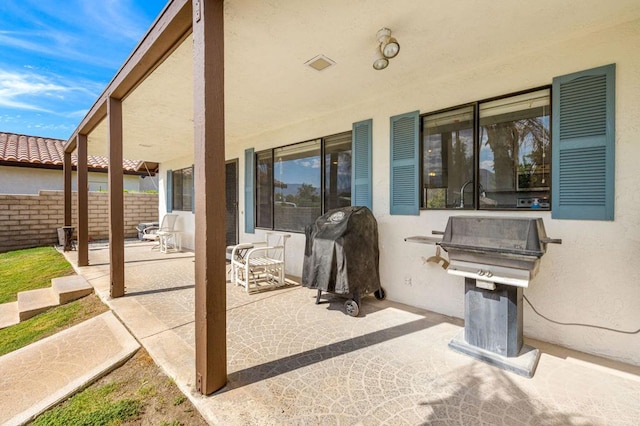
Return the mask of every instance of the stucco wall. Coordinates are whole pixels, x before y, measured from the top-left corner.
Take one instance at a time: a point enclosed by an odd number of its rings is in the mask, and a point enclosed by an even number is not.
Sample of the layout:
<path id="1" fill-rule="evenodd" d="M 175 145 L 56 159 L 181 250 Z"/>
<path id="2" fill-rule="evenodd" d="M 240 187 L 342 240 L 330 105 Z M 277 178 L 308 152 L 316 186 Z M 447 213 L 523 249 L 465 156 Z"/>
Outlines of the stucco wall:
<path id="1" fill-rule="evenodd" d="M 0 194 L 37 194 L 42 190 L 63 190 L 63 171 L 54 169 L 45 169 L 25 167 L 16 167 L 0 166 Z M 106 173 L 89 172 L 88 177 L 89 191 L 107 191 L 108 174 Z M 137 191 L 141 190 L 141 178 L 136 175 L 124 175 L 123 182 L 125 190 L 132 191 Z M 74 191 L 77 190 L 77 175 L 74 171 L 72 174 L 72 187 Z"/>
<path id="2" fill-rule="evenodd" d="M 431 255 L 435 249 L 429 246 L 417 246 L 403 241 L 404 237 L 444 229 L 449 215 L 456 211 L 421 211 L 420 216 L 390 216 L 389 211 L 389 117 L 414 110 L 424 113 L 469 102 L 551 84 L 553 77 L 612 63 L 617 63 L 616 88 L 616 216 L 613 222 L 553 220 L 549 212 L 491 212 L 492 215 L 530 215 L 543 218 L 549 236 L 563 239 L 563 245 L 550 245 L 541 263 L 540 273 L 525 292 L 536 308 L 550 318 L 565 322 L 594 324 L 624 330 L 636 330 L 640 325 L 640 279 L 636 264 L 640 258 L 640 187 L 639 183 L 640 133 L 640 20 L 613 29 L 601 30 L 587 37 L 564 41 L 481 67 L 475 67 L 470 57 L 468 71 L 427 81 L 417 75 L 414 81 L 397 82 L 394 96 L 345 108 L 343 100 L 336 100 L 336 114 L 311 119 L 276 132 L 261 134 L 246 140 L 227 141 L 227 158 L 239 157 L 240 207 L 240 241 L 259 240 L 255 234 L 244 234 L 244 149 L 252 147 L 258 150 L 274 147 L 350 130 L 353 122 L 373 118 L 373 210 L 379 224 L 381 253 L 380 266 L 383 285 L 390 299 L 457 317 L 463 317 L 463 279 L 447 275 L 439 266 L 422 264 L 421 257 Z M 525 304 L 524 332 L 526 336 L 635 364 L 640 364 L 640 335 L 623 334 L 586 327 L 556 325 L 540 318 Z M 287 273 L 301 275 L 304 248 L 304 234 L 295 234 L 287 244 Z M 487 215 L 487 211 L 464 214 Z"/>
<path id="3" fill-rule="evenodd" d="M 442 75 L 440 79 L 424 80 L 418 73 L 414 80 L 395 83 L 393 95 L 352 105 L 350 101 L 337 99 L 335 113 L 241 140 L 227 140 L 226 159 L 239 158 L 239 218 L 241 242 L 261 240 L 264 230 L 258 230 L 253 234 L 244 234 L 244 149 L 253 148 L 257 151 L 351 130 L 352 122 L 373 118 L 373 211 L 379 223 L 381 253 L 380 266 L 382 281 L 389 299 L 457 317 L 463 318 L 463 279 L 447 274 L 437 265 L 424 265 L 420 257 L 433 255 L 434 247 L 412 245 L 403 241 L 405 237 L 444 229 L 448 218 L 457 211 L 421 211 L 419 216 L 390 216 L 389 208 L 389 117 L 414 110 L 423 113 L 550 84 L 554 77 L 616 62 L 616 212 L 614 222 L 554 220 L 549 212 L 465 212 L 465 214 L 506 216 L 525 215 L 543 218 L 549 236 L 563 239 L 563 245 L 550 245 L 541 263 L 540 272 L 525 293 L 538 310 L 548 317 L 561 322 L 593 324 L 620 330 L 635 331 L 640 325 L 640 279 L 636 266 L 640 253 L 640 191 L 638 181 L 640 150 L 640 56 L 637 48 L 640 44 L 640 20 L 616 28 L 600 30 L 586 37 L 560 41 L 556 44 L 491 63 L 477 66 L 470 57 L 468 70 L 457 74 Z M 554 324 L 539 317 L 525 304 L 524 332 L 526 336 L 634 364 L 640 365 L 640 334 L 632 335 L 585 327 Z M 287 244 L 287 273 L 301 276 L 304 249 L 304 234 L 294 234 Z M 165 211 L 164 193 L 166 170 L 187 167 L 193 163 L 193 158 L 181 158 L 161 165 L 159 210 L 160 218 Z M 184 231 L 183 245 L 193 249 L 194 219 L 192 212 L 175 212 L 181 216 L 177 227 Z"/>
<path id="4" fill-rule="evenodd" d="M 57 228 L 64 226 L 64 195 L 62 191 L 40 191 L 38 195 L 0 195 L 0 253 L 16 249 L 58 244 Z M 158 221 L 158 195 L 143 193 L 124 193 L 124 218 L 125 238 L 137 237 L 136 224 L 143 222 Z M 109 232 L 108 223 L 108 192 L 90 192 L 88 201 L 89 207 L 89 216 L 88 233 L 91 240 L 108 239 Z M 77 193 L 74 192 L 72 198 L 72 224 L 77 227 Z"/>
<path id="5" fill-rule="evenodd" d="M 193 157 L 184 157 L 160 164 L 158 176 L 159 194 L 158 214 L 161 219 L 167 212 L 166 207 L 166 182 L 167 170 L 177 170 L 193 166 Z M 179 215 L 175 225 L 176 230 L 181 231 L 182 247 L 188 250 L 193 250 L 195 247 L 194 233 L 195 225 L 195 215 L 190 211 L 174 210 L 170 213 Z"/>

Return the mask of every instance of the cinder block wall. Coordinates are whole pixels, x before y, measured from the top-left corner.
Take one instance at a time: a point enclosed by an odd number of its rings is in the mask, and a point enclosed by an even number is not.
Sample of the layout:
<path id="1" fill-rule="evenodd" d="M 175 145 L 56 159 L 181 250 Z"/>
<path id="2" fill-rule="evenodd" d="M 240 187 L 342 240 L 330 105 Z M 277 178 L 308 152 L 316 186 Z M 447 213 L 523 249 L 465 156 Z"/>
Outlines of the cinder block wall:
<path id="1" fill-rule="evenodd" d="M 64 195 L 62 191 L 40 191 L 39 195 L 8 195 L 0 194 L 0 252 L 4 252 L 17 249 L 49 245 L 58 243 L 57 228 L 64 226 Z M 132 238 L 137 236 L 136 225 L 141 222 L 147 222 L 158 221 L 158 195 L 145 193 L 124 193 L 124 208 L 125 238 Z M 90 240 L 97 240 L 108 239 L 109 228 L 108 223 L 108 192 L 89 192 L 89 227 L 88 231 Z M 77 193 L 74 192 L 72 198 L 72 224 L 77 227 Z"/>

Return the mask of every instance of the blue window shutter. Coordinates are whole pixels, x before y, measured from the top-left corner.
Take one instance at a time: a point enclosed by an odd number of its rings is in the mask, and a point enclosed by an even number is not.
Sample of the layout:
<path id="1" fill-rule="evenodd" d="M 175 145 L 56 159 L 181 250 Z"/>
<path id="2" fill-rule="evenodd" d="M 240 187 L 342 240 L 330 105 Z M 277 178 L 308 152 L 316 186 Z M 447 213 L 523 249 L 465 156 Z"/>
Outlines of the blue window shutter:
<path id="1" fill-rule="evenodd" d="M 361 121 L 353 124 L 352 131 L 352 193 L 351 198 L 353 206 L 365 206 L 372 210 L 372 119 Z"/>
<path id="2" fill-rule="evenodd" d="M 245 215 L 245 233 L 255 233 L 255 213 L 254 209 L 255 201 L 255 180 L 254 176 L 255 170 L 255 158 L 254 150 L 253 148 L 245 150 L 245 207 L 244 211 Z"/>
<path id="3" fill-rule="evenodd" d="M 166 181 L 166 209 L 167 213 L 171 213 L 173 210 L 173 179 L 172 170 L 167 170 Z"/>
<path id="4" fill-rule="evenodd" d="M 195 166 L 193 163 L 191 169 L 192 175 L 191 194 L 192 209 L 192 213 L 196 214 L 195 213 Z"/>
<path id="5" fill-rule="evenodd" d="M 614 220 L 615 132 L 615 63 L 602 67 L 554 78 L 552 92 L 552 111 L 553 115 L 552 128 L 552 218 L 557 219 Z"/>
<path id="6" fill-rule="evenodd" d="M 419 111 L 415 111 L 390 118 L 390 142 L 391 147 L 390 160 L 390 214 L 395 215 L 419 215 L 419 141 L 418 137 Z"/>

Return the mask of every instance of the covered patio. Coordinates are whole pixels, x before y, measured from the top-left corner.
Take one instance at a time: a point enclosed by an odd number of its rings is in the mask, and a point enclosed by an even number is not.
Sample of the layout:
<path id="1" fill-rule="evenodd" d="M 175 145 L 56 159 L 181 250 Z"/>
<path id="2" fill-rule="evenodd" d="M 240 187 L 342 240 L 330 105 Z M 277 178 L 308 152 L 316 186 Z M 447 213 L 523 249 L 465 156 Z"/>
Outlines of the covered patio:
<path id="1" fill-rule="evenodd" d="M 506 425 L 531 424 L 601 424 L 634 425 L 640 417 L 640 369 L 545 343 L 527 340 L 543 351 L 535 376 L 531 379 L 511 374 L 448 349 L 447 344 L 463 325 L 460 320 L 397 303 L 366 297 L 361 316 L 354 318 L 343 313 L 343 299 L 329 297 L 327 302 L 315 305 L 315 292 L 296 285 L 248 296 L 242 288 L 227 284 L 228 383 L 209 397 L 196 392 L 193 373 L 195 368 L 194 303 L 194 255 L 190 252 L 163 254 L 150 250 L 150 243 L 126 242 L 125 249 L 126 295 L 115 299 L 109 297 L 109 252 L 107 243 L 89 245 L 92 264 L 79 270 L 163 369 L 189 397 L 208 422 L 215 424 L 479 424 Z M 67 252 L 68 259 L 75 263 L 77 252 Z"/>
<path id="2" fill-rule="evenodd" d="M 206 414 L 224 424 L 226 414 L 246 422 L 265 418 L 304 423 L 305 416 L 335 416 L 336 422 L 412 422 L 492 415 L 507 423 L 525 417 L 536 424 L 549 418 L 565 424 L 582 415 L 596 422 L 638 414 L 637 378 L 622 371 L 638 371 L 640 298 L 633 280 L 639 249 L 637 172 L 638 52 L 640 8 L 635 0 L 558 2 L 545 0 L 523 7 L 507 0 L 495 2 L 359 2 L 282 2 L 202 0 L 171 0 L 65 144 L 65 224 L 78 226 L 77 264 L 154 356 L 185 389 L 214 397 L 196 399 Z M 447 208 L 427 204 L 428 176 L 422 176 L 428 150 L 422 137 L 429 119 L 454 108 L 473 109 L 474 135 L 478 136 L 481 106 L 543 90 L 545 109 L 556 100 L 551 94 L 563 80 L 595 72 L 604 83 L 598 107 L 604 124 L 596 129 L 598 143 L 606 142 L 595 157 L 606 171 L 590 177 L 600 189 L 595 201 L 598 217 L 560 216 L 561 209 L 526 207 L 534 186 L 517 187 L 517 160 L 511 158 L 507 191 L 514 204 L 504 209 L 481 207 L 481 179 L 494 169 L 481 154 L 487 143 L 471 138 L 466 152 L 478 154 L 468 161 L 474 185 L 447 183 L 452 196 Z M 276 154 L 291 147 L 299 164 L 315 171 L 314 179 L 339 181 L 336 167 L 327 166 L 327 140 L 342 136 L 350 153 L 347 203 L 370 207 L 379 224 L 380 274 L 389 301 L 365 303 L 363 318 L 343 317 L 338 303 L 315 306 L 308 291 L 295 287 L 249 297 L 225 282 L 225 219 L 233 215 L 236 242 L 254 242 L 271 230 L 293 232 L 287 247 L 287 273 L 300 276 L 305 245 L 304 229 L 281 226 L 274 219 L 277 208 L 309 206 L 277 198 Z M 525 381 L 448 351 L 447 343 L 460 327 L 464 306 L 462 281 L 420 260 L 427 253 L 410 248 L 403 238 L 443 229 L 450 215 L 541 216 L 550 234 L 563 240 L 563 246 L 551 248 L 526 295 L 555 321 L 540 318 L 525 304 L 524 335 L 626 363 L 628 367 L 599 368 L 610 363 L 560 349 L 538 341 L 534 343 L 545 353 L 533 380 Z M 109 166 L 109 245 L 89 248 L 86 173 L 78 173 L 78 221 L 72 225 L 70 158 L 76 150 L 82 171 L 88 154 L 107 155 L 114 166 L 125 156 L 159 163 L 160 186 L 158 214 L 178 213 L 183 246 L 194 254 L 150 255 L 125 245 L 121 170 Z M 386 70 L 373 69 L 373 53 L 379 50 L 375 32 L 388 26 L 403 48 Z M 579 177 L 572 193 L 572 212 L 591 201 L 592 189 Z M 258 189 L 263 164 L 270 182 L 260 190 L 272 196 L 262 207 Z M 318 211 L 326 209 L 327 182 L 316 184 Z M 576 159 L 583 175 L 602 169 L 584 166 L 582 151 Z M 288 182 L 303 189 L 308 182 L 301 178 Z M 545 179 L 541 190 L 550 195 L 554 189 Z M 544 148 L 540 154 L 543 167 L 550 167 Z M 236 198 L 229 209 L 229 181 Z M 181 190 L 180 206 L 173 205 L 176 191 Z M 175 185 L 175 175 L 192 185 Z M 258 163 L 266 152 L 271 165 Z M 305 156 L 309 144 L 319 153 Z M 578 101 L 578 113 L 589 113 Z"/>

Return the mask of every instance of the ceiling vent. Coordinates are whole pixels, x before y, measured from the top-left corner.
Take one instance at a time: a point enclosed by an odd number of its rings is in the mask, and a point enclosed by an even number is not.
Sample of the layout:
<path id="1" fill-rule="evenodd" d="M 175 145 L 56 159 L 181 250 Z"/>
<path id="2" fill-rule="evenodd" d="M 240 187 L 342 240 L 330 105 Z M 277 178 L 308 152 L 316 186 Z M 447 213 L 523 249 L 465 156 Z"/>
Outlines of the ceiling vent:
<path id="1" fill-rule="evenodd" d="M 335 65 L 334 61 L 323 55 L 319 55 L 307 61 L 304 65 L 305 65 L 314 69 L 318 71 L 322 71 L 330 67 Z"/>

